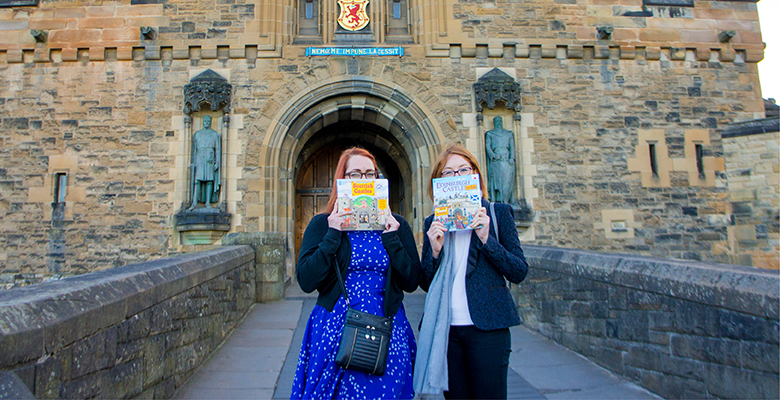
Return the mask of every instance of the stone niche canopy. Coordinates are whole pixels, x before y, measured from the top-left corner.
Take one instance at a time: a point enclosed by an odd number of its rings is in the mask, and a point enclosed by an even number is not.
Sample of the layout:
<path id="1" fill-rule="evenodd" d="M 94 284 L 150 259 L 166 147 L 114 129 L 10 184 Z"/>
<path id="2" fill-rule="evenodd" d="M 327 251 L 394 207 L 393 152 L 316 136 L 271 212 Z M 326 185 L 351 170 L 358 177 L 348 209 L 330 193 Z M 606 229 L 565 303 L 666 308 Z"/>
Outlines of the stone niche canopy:
<path id="1" fill-rule="evenodd" d="M 495 108 L 497 101 L 503 101 L 507 109 L 512 109 L 515 113 L 519 113 L 522 109 L 521 94 L 521 87 L 513 78 L 498 68 L 495 68 L 485 74 L 473 85 L 475 94 L 476 106 L 476 112 L 481 113 L 485 105 L 492 110 Z"/>
<path id="2" fill-rule="evenodd" d="M 212 70 L 209 69 L 194 77 L 189 83 L 184 86 L 184 94 L 185 98 L 184 107 L 184 113 L 188 115 L 199 110 L 203 103 L 209 103 L 211 111 L 217 111 L 223 108 L 223 114 L 229 114 L 232 86 L 226 79 Z"/>

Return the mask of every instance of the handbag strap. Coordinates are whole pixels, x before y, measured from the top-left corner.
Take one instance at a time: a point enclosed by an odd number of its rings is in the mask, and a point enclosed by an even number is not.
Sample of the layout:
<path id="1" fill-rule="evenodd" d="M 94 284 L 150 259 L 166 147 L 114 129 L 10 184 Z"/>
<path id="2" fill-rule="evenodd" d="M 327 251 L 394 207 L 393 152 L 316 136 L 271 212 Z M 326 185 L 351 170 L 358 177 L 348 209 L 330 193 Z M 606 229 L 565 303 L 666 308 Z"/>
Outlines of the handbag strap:
<path id="1" fill-rule="evenodd" d="M 347 306 L 350 307 L 347 291 L 338 265 L 335 260 L 335 255 L 334 257 L 334 262 L 333 262 L 337 276 L 340 285 L 346 302 Z"/>
<path id="2" fill-rule="evenodd" d="M 496 239 L 499 240 L 499 233 L 498 229 L 497 222 L 495 215 L 494 204 L 496 204 L 492 202 L 490 203 L 491 221 L 492 222 L 496 235 Z"/>

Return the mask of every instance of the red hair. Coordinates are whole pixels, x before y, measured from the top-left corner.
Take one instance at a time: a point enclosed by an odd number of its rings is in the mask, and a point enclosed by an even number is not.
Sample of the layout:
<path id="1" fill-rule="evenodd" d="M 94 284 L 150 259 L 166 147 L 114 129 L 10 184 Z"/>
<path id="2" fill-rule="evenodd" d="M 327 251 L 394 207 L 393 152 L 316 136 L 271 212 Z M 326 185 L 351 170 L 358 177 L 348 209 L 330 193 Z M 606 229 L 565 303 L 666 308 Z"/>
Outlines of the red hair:
<path id="1" fill-rule="evenodd" d="M 481 172 L 476 157 L 463 146 L 459 143 L 455 143 L 450 145 L 441 152 L 433 166 L 427 192 L 430 198 L 433 199 L 433 187 L 432 180 L 436 178 L 440 178 L 448 159 L 452 155 L 458 155 L 466 159 L 471 165 L 470 165 L 474 172 L 480 176 L 480 182 L 483 198 L 488 199 L 488 190 L 484 176 Z"/>
<path id="2" fill-rule="evenodd" d="M 321 213 L 329 214 L 333 211 L 337 198 L 337 192 L 336 179 L 343 179 L 346 172 L 347 164 L 350 158 L 354 156 L 362 156 L 371 160 L 375 170 L 378 170 L 375 158 L 370 152 L 362 148 L 357 147 L 353 147 L 343 151 L 341 154 L 337 164 L 334 176 L 332 188 L 328 202 L 321 211 Z"/>

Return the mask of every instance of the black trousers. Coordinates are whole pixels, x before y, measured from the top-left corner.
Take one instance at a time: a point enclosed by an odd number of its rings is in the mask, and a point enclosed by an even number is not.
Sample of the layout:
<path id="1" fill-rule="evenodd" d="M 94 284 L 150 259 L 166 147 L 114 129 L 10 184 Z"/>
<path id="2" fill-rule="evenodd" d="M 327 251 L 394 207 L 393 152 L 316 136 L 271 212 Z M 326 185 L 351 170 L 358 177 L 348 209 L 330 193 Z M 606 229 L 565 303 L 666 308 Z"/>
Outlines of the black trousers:
<path id="1" fill-rule="evenodd" d="M 507 374 L 511 349 L 511 336 L 508 328 L 489 331 L 483 331 L 471 325 L 469 326 L 450 326 L 448 349 L 448 375 L 449 391 L 444 392 L 444 398 L 449 399 L 507 399 Z"/>

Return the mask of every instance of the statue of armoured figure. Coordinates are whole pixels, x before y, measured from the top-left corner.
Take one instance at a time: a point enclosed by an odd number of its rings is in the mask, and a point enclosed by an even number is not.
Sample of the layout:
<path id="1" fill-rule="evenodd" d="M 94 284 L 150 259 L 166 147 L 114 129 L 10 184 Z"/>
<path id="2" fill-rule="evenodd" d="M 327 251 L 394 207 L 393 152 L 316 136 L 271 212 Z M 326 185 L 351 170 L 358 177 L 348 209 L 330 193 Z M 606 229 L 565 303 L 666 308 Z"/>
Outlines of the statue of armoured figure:
<path id="1" fill-rule="evenodd" d="M 511 204 L 513 199 L 515 184 L 515 145 L 513 132 L 503 128 L 503 122 L 502 117 L 498 116 L 493 118 L 494 124 L 494 129 L 487 131 L 485 135 L 485 144 L 487 156 L 488 191 L 490 199 L 495 202 Z"/>
<path id="2" fill-rule="evenodd" d="M 192 170 L 192 203 L 188 210 L 190 211 L 194 209 L 198 202 L 204 202 L 206 208 L 211 208 L 211 202 L 215 203 L 219 200 L 220 183 L 221 149 L 221 138 L 219 133 L 211 128 L 212 117 L 207 115 L 203 117 L 203 128 L 194 133 L 192 147 L 192 162 L 191 166 Z"/>

